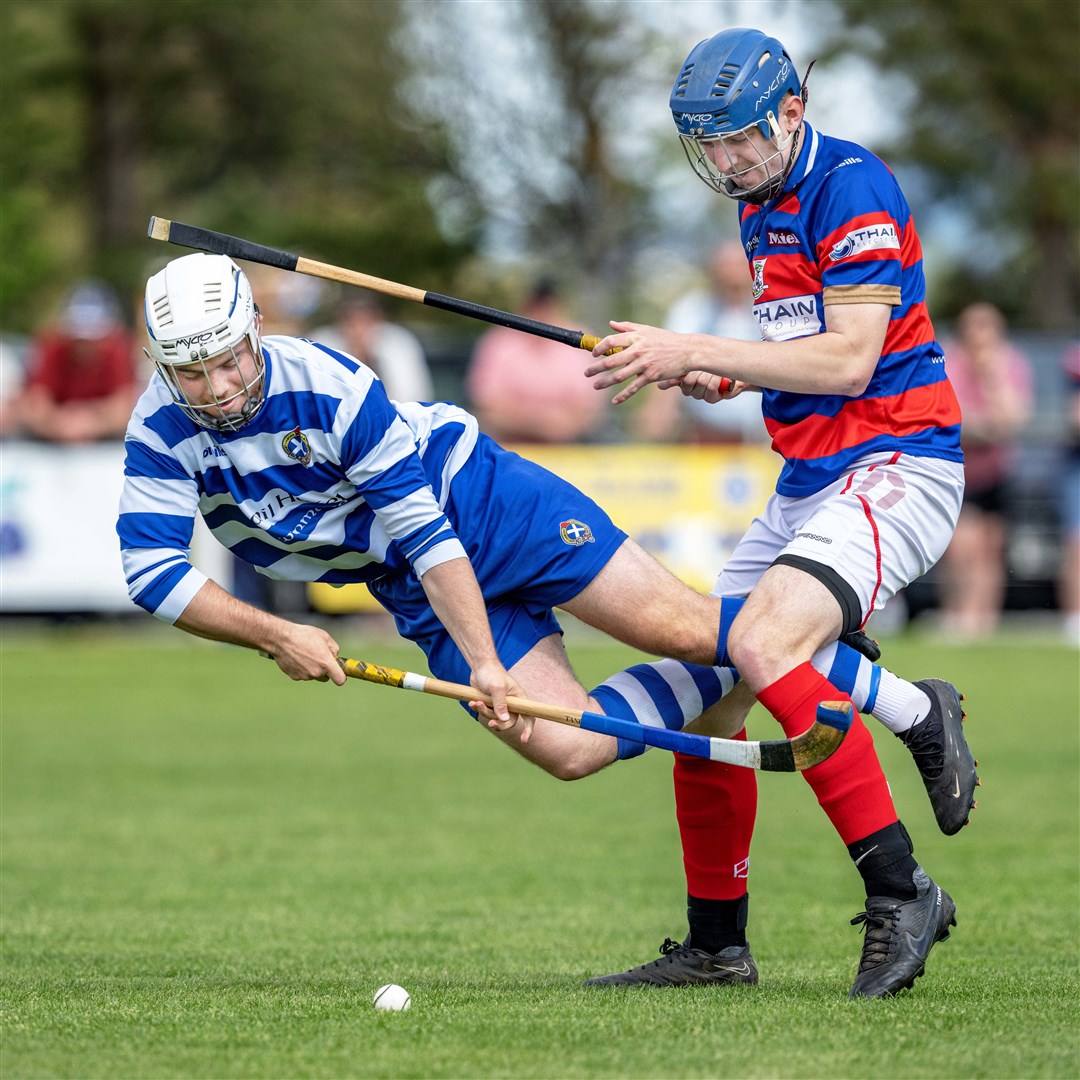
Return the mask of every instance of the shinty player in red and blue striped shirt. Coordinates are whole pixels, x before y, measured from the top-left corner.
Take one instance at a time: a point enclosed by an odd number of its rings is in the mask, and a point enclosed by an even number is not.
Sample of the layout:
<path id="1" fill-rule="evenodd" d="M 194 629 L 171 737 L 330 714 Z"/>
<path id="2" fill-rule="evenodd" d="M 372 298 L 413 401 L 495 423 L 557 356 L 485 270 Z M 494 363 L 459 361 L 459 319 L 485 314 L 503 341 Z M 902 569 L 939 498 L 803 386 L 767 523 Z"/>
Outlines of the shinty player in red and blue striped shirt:
<path id="1" fill-rule="evenodd" d="M 816 701 L 844 696 L 808 660 L 826 643 L 862 630 L 871 613 L 937 562 L 951 539 L 963 493 L 960 414 L 926 308 L 921 249 L 908 204 L 888 167 L 862 146 L 823 136 L 804 121 L 805 89 L 783 44 L 758 30 L 730 29 L 700 43 L 689 55 L 674 84 L 670 105 L 690 165 L 715 191 L 737 201 L 761 341 L 739 341 L 618 321 L 597 347 L 587 374 L 599 390 L 627 382 L 612 400 L 621 404 L 650 383 L 716 404 L 745 392 L 760 391 L 766 426 L 784 462 L 775 493 L 741 540 L 712 590 L 731 617 L 722 619 L 718 654 L 736 663 L 744 683 L 710 712 L 718 733 L 736 737 L 756 696 L 791 737 L 810 726 Z M 840 752 L 804 774 L 864 880 L 866 909 L 854 919 L 867 930 L 852 996 L 888 996 L 913 985 L 933 945 L 955 925 L 955 904 L 918 864 L 865 726 L 856 720 Z M 750 842 L 756 813 L 756 780 L 731 769 L 700 767 L 680 757 L 675 766 L 676 802 L 687 877 L 690 936 L 681 944 L 666 940 L 659 960 L 590 983 L 602 986 L 751 982 L 757 974 L 746 939 Z M 961 728 L 960 696 L 948 682 L 925 680 L 905 687 L 885 723 L 912 749 L 942 830 L 953 834 L 967 822 L 978 777 Z"/>
<path id="2" fill-rule="evenodd" d="M 857 396 L 762 388 L 763 414 L 775 450 L 786 460 L 776 490 L 791 497 L 814 494 L 871 454 L 887 450 L 961 463 L 959 406 L 946 374 L 944 357 L 926 308 L 921 246 L 907 201 L 884 163 L 857 145 L 823 136 L 804 122 L 805 148 L 793 167 L 786 190 L 770 208 L 747 204 L 741 211 L 741 232 L 753 272 L 754 310 L 764 341 L 780 342 L 825 332 L 827 307 L 865 304 L 891 308 L 879 357 L 865 389 Z M 869 196 L 881 209 L 864 211 Z"/>

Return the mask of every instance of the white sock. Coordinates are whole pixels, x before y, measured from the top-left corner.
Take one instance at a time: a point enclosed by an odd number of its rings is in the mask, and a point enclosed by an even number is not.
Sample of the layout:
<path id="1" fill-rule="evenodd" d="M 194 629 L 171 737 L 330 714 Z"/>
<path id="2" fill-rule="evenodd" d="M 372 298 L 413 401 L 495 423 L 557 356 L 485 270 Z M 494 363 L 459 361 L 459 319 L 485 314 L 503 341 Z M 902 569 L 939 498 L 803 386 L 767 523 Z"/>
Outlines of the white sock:
<path id="1" fill-rule="evenodd" d="M 903 733 L 924 720 L 931 710 L 931 701 L 924 691 L 915 685 L 900 678 L 887 669 L 882 668 L 876 703 L 872 715 L 895 734 Z"/>
<path id="2" fill-rule="evenodd" d="M 862 654 L 839 642 L 834 642 L 818 651 L 811 659 L 812 666 L 827 678 L 837 688 L 849 694 L 855 707 L 862 713 L 869 713 L 891 731 L 897 734 L 906 731 L 926 717 L 931 707 L 930 699 L 923 691 L 913 684 L 903 680 L 887 669 L 872 663 Z"/>

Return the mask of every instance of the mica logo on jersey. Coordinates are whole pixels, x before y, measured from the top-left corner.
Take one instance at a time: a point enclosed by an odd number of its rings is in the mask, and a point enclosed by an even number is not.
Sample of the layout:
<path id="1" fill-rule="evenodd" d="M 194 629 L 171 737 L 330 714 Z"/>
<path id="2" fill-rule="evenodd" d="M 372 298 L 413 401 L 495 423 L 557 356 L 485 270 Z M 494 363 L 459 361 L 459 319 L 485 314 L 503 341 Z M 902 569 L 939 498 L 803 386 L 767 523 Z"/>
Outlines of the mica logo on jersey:
<path id="1" fill-rule="evenodd" d="M 569 519 L 559 523 L 560 535 L 563 542 L 571 546 L 582 546 L 587 543 L 595 542 L 590 526 L 576 519 Z"/>
<path id="2" fill-rule="evenodd" d="M 868 250 L 885 249 L 900 250 L 900 245 L 895 225 L 889 224 L 868 226 L 848 232 L 845 237 L 835 244 L 829 256 L 832 261 L 839 261 Z"/>
<path id="3" fill-rule="evenodd" d="M 770 246 L 794 246 L 799 245 L 800 241 L 798 236 L 794 233 L 790 231 L 778 231 L 768 230 L 768 242 Z"/>
<path id="4" fill-rule="evenodd" d="M 305 467 L 311 467 L 311 447 L 307 437 L 298 426 L 283 437 L 281 445 L 285 453 L 291 458 Z"/>

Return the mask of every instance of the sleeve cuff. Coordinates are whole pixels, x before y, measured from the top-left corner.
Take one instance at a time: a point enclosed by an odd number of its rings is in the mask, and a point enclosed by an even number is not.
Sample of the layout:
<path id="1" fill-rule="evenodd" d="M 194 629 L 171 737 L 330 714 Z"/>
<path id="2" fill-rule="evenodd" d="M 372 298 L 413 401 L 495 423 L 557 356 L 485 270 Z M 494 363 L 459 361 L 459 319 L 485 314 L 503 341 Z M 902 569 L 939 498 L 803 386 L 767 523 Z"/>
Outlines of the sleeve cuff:
<path id="1" fill-rule="evenodd" d="M 174 625 L 193 598 L 207 580 L 207 576 L 193 567 L 181 579 L 154 612 L 154 616 Z"/>
<path id="2" fill-rule="evenodd" d="M 413 569 L 417 577 L 421 577 L 434 566 L 459 558 L 468 558 L 467 554 L 461 542 L 456 537 L 439 543 L 427 550 L 412 563 Z"/>

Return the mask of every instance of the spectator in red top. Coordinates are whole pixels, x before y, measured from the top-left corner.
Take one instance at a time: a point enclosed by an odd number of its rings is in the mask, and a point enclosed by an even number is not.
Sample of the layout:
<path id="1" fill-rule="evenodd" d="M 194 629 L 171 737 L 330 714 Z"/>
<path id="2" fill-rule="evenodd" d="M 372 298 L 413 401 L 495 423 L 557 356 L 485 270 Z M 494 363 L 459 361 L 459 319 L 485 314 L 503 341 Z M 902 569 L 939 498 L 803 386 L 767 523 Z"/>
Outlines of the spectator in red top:
<path id="1" fill-rule="evenodd" d="M 122 437 L 139 389 L 136 380 L 134 340 L 121 318 L 121 308 L 115 292 L 101 281 L 86 280 L 74 285 L 57 324 L 40 332 L 32 342 L 25 381 L 20 391 L 4 406 L 0 427 L 4 435 L 18 435 L 63 443 L 84 443 Z"/>

